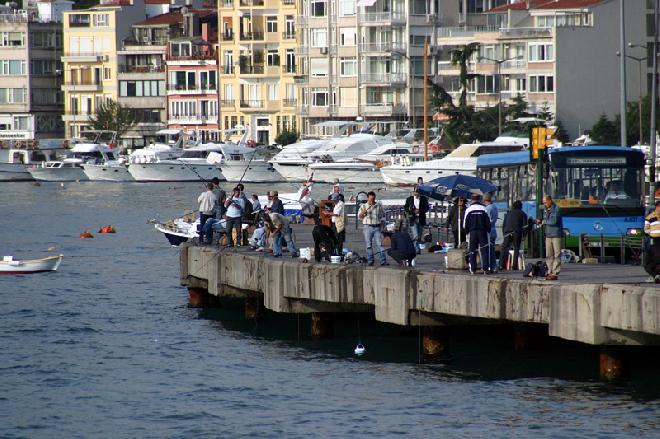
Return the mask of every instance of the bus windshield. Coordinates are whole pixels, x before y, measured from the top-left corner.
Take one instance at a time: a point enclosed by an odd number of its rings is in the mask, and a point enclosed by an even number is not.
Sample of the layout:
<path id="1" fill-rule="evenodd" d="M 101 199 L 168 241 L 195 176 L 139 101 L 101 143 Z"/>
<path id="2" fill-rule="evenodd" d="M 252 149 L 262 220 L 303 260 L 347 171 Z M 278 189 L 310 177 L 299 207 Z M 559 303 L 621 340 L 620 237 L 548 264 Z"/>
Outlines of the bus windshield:
<path id="1" fill-rule="evenodd" d="M 553 166 L 552 171 L 551 191 L 553 198 L 557 200 L 560 207 L 564 204 L 568 207 L 579 207 L 598 206 L 608 206 L 631 207 L 641 206 L 641 169 L 634 167 L 627 167 L 623 166 L 617 167 L 602 165 L 588 165 L 583 166 Z"/>

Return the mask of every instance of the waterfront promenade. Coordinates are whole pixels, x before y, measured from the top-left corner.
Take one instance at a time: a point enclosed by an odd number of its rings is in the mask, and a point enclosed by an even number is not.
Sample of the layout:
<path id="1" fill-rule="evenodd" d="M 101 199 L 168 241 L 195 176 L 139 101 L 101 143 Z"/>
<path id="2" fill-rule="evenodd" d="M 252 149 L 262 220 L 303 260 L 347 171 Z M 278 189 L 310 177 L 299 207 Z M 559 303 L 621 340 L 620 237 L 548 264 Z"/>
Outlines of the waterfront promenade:
<path id="1" fill-rule="evenodd" d="M 189 288 L 191 301 L 197 305 L 214 296 L 244 297 L 251 303 L 282 313 L 312 313 L 312 335 L 322 335 L 324 325 L 332 325 L 325 317 L 338 312 L 373 312 L 377 321 L 406 326 L 419 326 L 436 329 L 457 324 L 500 324 L 508 323 L 545 325 L 549 336 L 601 346 L 660 344 L 660 289 L 654 283 L 646 283 L 647 276 L 641 267 L 609 264 L 598 265 L 564 264 L 559 282 L 523 278 L 521 272 L 506 272 L 490 276 L 469 274 L 465 271 L 444 270 L 444 255 L 423 253 L 414 268 L 399 267 L 391 259 L 388 267 L 368 267 L 362 264 L 338 265 L 326 263 L 304 262 L 298 258 L 275 258 L 268 254 L 253 252 L 246 248 L 227 250 L 216 247 L 198 247 L 185 243 L 181 248 L 181 283 Z M 311 225 L 296 225 L 294 231 L 298 247 L 312 247 Z M 364 255 L 364 245 L 360 233 L 351 223 L 348 228 L 347 246 Z M 441 339 L 429 331 L 424 343 L 424 350 L 443 350 Z M 607 375 L 603 369 L 603 359 L 618 365 L 616 350 L 604 349 L 601 355 L 601 374 Z"/>

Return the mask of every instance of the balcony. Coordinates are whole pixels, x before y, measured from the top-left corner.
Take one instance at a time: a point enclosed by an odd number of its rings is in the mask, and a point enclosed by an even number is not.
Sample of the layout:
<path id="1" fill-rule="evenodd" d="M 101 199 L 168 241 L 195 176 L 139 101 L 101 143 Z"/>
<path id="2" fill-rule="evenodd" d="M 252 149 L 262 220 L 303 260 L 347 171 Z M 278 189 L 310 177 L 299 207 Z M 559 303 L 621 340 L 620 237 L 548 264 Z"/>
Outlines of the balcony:
<path id="1" fill-rule="evenodd" d="M 83 80 L 79 81 L 67 81 L 62 84 L 62 91 L 73 91 L 77 92 L 90 91 L 97 91 L 102 90 L 102 85 L 101 81 L 89 80 Z"/>
<path id="2" fill-rule="evenodd" d="M 285 107 L 295 107 L 296 105 L 297 100 L 295 99 L 283 99 L 282 102 L 282 106 Z"/>
<path id="3" fill-rule="evenodd" d="M 259 74 L 264 74 L 265 68 L 263 65 L 241 65 L 240 68 L 240 74 L 248 74 L 252 75 Z"/>
<path id="4" fill-rule="evenodd" d="M 118 65 L 118 73 L 160 73 L 165 71 L 165 65 Z"/>
<path id="5" fill-rule="evenodd" d="M 264 6 L 264 0 L 240 0 L 239 4 L 240 4 L 241 7 L 249 7 L 260 6 Z"/>
<path id="6" fill-rule="evenodd" d="M 372 52 L 395 53 L 405 53 L 406 49 L 404 43 L 382 42 L 375 43 L 360 43 L 360 52 Z"/>
<path id="7" fill-rule="evenodd" d="M 223 32 L 221 37 L 222 39 L 222 41 L 233 41 L 234 39 L 234 33 L 232 32 Z"/>
<path id="8" fill-rule="evenodd" d="M 295 30 L 290 32 L 282 32 L 282 40 L 295 40 L 296 36 Z"/>
<path id="9" fill-rule="evenodd" d="M 26 10 L 20 10 L 14 13 L 0 14 L 0 23 L 28 23 L 28 15 Z"/>
<path id="10" fill-rule="evenodd" d="M 552 32 L 551 28 L 545 28 L 537 27 L 539 28 L 528 27 L 526 28 L 523 27 L 519 28 L 500 28 L 500 38 L 511 39 L 524 38 L 547 37 L 552 37 Z"/>
<path id="11" fill-rule="evenodd" d="M 367 26 L 383 26 L 400 25 L 402 26 L 406 24 L 406 17 L 404 13 L 400 12 L 375 12 L 371 13 L 359 13 L 359 21 L 362 25 Z"/>
<path id="12" fill-rule="evenodd" d="M 262 32 L 246 32 L 240 34 L 240 40 L 243 41 L 263 41 L 264 39 L 264 33 Z"/>
<path id="13" fill-rule="evenodd" d="M 183 115 L 171 114 L 168 119 L 168 124 L 203 124 L 210 123 L 214 124 L 217 123 L 217 115 L 204 115 L 200 114 L 190 115 Z"/>
<path id="14" fill-rule="evenodd" d="M 217 52 L 213 51 L 203 52 L 198 52 L 191 55 L 179 55 L 167 54 L 167 61 L 195 61 L 212 60 L 216 60 L 216 53 Z"/>
<path id="15" fill-rule="evenodd" d="M 235 100 L 233 99 L 223 99 L 225 100 L 220 100 L 220 106 L 223 108 L 234 108 L 235 106 Z"/>
<path id="16" fill-rule="evenodd" d="M 282 73 L 285 74 L 296 74 L 296 66 L 294 65 L 283 65 L 282 68 Z"/>
<path id="17" fill-rule="evenodd" d="M 458 38 L 465 37 L 472 37 L 475 33 L 492 32 L 498 32 L 500 29 L 496 26 L 462 26 L 460 27 L 442 27 L 438 28 L 438 36 L 441 38 L 450 38 L 454 37 Z"/>
<path id="18" fill-rule="evenodd" d="M 135 50 L 140 50 L 144 47 L 149 47 L 153 48 L 155 46 L 163 48 L 167 45 L 168 38 L 153 38 L 147 37 L 138 39 L 134 36 L 130 36 L 122 40 L 122 47 L 124 51 L 131 50 L 129 47 Z"/>
<path id="19" fill-rule="evenodd" d="M 108 60 L 108 56 L 100 52 L 70 52 L 68 53 L 64 53 L 61 59 L 63 63 L 64 62 L 100 62 Z"/>
<path id="20" fill-rule="evenodd" d="M 220 74 L 223 75 L 233 75 L 235 71 L 235 66 L 233 65 L 222 65 L 224 66 L 220 66 Z"/>
<path id="21" fill-rule="evenodd" d="M 175 84 L 169 84 L 167 88 L 168 92 L 173 92 L 170 94 L 207 94 L 216 93 L 217 90 L 214 84 L 195 85 Z"/>
<path id="22" fill-rule="evenodd" d="M 380 102 L 382 103 L 368 103 L 360 107 L 360 112 L 362 115 L 373 116 L 387 116 L 402 115 L 406 114 L 406 109 L 405 105 L 401 104 L 386 103 Z"/>
<path id="23" fill-rule="evenodd" d="M 240 103 L 240 107 L 247 110 L 251 109 L 255 109 L 260 110 L 264 108 L 264 102 L 266 101 L 260 100 L 241 100 Z"/>
<path id="24" fill-rule="evenodd" d="M 360 78 L 361 82 L 376 85 L 388 86 L 399 85 L 405 85 L 407 81 L 406 80 L 406 75 L 402 73 L 361 73 Z"/>
<path id="25" fill-rule="evenodd" d="M 294 83 L 299 84 L 305 84 L 309 82 L 309 78 L 308 75 L 304 74 L 300 74 L 302 75 L 298 75 L 294 76 Z"/>
<path id="26" fill-rule="evenodd" d="M 234 6 L 234 1 L 232 0 L 223 0 L 220 2 L 218 2 L 221 8 L 233 8 Z"/>
<path id="27" fill-rule="evenodd" d="M 282 0 L 282 5 L 286 6 L 290 6 L 295 5 L 295 0 Z"/>

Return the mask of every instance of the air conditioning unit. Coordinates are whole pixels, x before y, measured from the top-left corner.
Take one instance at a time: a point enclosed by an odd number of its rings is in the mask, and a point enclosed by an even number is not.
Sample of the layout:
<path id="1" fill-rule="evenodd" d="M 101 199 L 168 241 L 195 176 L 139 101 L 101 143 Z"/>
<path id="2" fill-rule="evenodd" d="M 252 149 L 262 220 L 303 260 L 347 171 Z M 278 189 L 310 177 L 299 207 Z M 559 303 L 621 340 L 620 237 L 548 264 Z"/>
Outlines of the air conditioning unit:
<path id="1" fill-rule="evenodd" d="M 320 48 L 320 53 L 324 55 L 327 55 L 328 53 L 328 49 L 327 47 L 324 47 Z"/>

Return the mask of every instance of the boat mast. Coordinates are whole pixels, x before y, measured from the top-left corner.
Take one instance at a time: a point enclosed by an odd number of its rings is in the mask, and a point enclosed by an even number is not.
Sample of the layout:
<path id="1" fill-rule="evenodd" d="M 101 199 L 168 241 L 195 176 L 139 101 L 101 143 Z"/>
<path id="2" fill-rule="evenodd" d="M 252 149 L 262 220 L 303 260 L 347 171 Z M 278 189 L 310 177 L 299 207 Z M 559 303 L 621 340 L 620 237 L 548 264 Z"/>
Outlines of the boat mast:
<path id="1" fill-rule="evenodd" d="M 424 161 L 428 161 L 428 38 L 425 38 L 423 63 L 424 63 L 424 125 Z"/>

